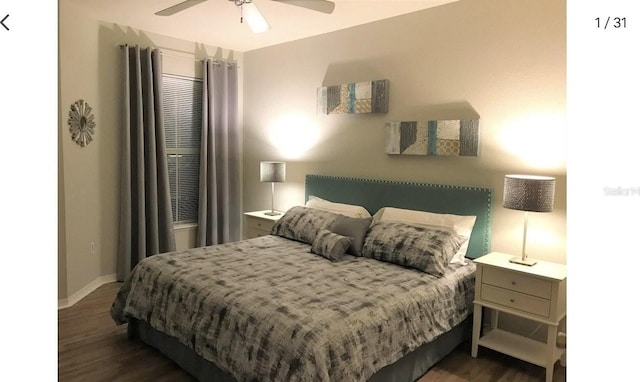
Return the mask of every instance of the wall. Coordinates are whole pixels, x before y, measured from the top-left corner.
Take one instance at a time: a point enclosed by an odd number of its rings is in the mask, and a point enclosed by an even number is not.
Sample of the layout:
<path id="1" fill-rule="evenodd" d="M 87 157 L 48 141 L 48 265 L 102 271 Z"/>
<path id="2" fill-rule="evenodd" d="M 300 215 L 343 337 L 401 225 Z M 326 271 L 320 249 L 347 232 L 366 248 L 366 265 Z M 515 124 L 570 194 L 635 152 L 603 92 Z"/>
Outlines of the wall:
<path id="1" fill-rule="evenodd" d="M 224 49 L 176 39 L 106 22 L 77 0 L 61 0 L 59 6 L 59 106 L 60 110 L 59 131 L 59 218 L 58 298 L 60 306 L 73 303 L 104 281 L 113 280 L 116 268 L 119 214 L 120 132 L 121 78 L 119 44 L 162 47 L 163 52 L 163 68 L 166 73 L 190 76 L 201 76 L 200 58 L 207 57 L 236 61 L 239 65 L 240 89 L 242 89 L 242 54 Z M 67 124 L 69 106 L 79 99 L 83 99 L 92 107 L 96 122 L 96 131 L 93 142 L 83 149 L 71 140 Z M 179 249 L 193 246 L 195 239 L 193 226 L 176 231 L 176 242 Z M 90 252 L 93 241 L 95 250 Z"/>
<path id="2" fill-rule="evenodd" d="M 530 257 L 566 263 L 566 168 L 565 153 L 566 39 L 565 2 L 556 0 L 463 0 L 458 2 L 328 34 L 245 53 L 244 211 L 270 208 L 270 184 L 259 182 L 259 160 L 286 160 L 288 182 L 276 184 L 275 208 L 283 210 L 304 202 L 304 175 L 310 173 L 490 187 L 494 190 L 492 250 L 519 254 L 521 249 L 523 213 L 501 208 L 503 180 L 506 173 L 524 173 L 556 176 L 557 180 L 555 209 L 553 213 L 530 214 L 527 246 Z M 391 156 L 384 153 L 384 123 L 396 120 L 459 119 L 479 116 L 481 123 L 481 156 L 464 158 Z M 389 112 L 381 115 L 316 115 L 316 91 L 317 87 L 388 78 L 390 82 Z"/>

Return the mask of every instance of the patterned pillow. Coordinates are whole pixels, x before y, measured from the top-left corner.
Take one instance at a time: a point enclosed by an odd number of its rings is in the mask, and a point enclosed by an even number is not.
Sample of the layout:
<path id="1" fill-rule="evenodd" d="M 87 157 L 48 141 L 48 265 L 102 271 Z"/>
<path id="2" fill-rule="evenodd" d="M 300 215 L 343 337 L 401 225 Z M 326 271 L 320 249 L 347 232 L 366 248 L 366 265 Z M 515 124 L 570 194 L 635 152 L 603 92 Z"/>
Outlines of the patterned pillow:
<path id="1" fill-rule="evenodd" d="M 367 231 L 370 226 L 372 221 L 372 217 L 364 218 L 356 218 L 339 215 L 336 219 L 331 227 L 331 231 L 338 234 L 352 238 L 352 242 L 347 251 L 349 253 L 356 256 L 362 256 L 362 249 Z"/>
<path id="2" fill-rule="evenodd" d="M 353 240 L 349 237 L 346 237 L 332 232 L 326 229 L 324 229 L 319 231 L 312 245 L 311 252 L 322 256 L 334 262 L 340 260 Z"/>
<path id="3" fill-rule="evenodd" d="M 465 258 L 467 251 L 471 234 L 476 220 L 476 216 L 465 216 L 450 214 L 443 214 L 425 211 L 421 211 L 388 207 L 384 207 L 377 211 L 373 218 L 373 222 L 386 221 L 392 221 L 429 226 L 431 228 L 451 231 L 456 234 L 464 236 L 465 240 L 450 261 L 452 263 L 466 264 Z"/>
<path id="4" fill-rule="evenodd" d="M 306 243 L 311 245 L 315 239 L 318 232 L 323 229 L 328 229 L 333 223 L 338 215 L 334 213 L 317 209 L 298 206 L 296 206 L 289 209 L 274 225 L 272 229 L 271 234 Z"/>
<path id="5" fill-rule="evenodd" d="M 464 241 L 464 237 L 448 231 L 435 229 L 419 225 L 415 225 L 398 222 L 384 221 L 373 224 L 367 234 L 363 249 L 363 256 L 397 264 L 403 266 L 417 269 L 437 277 L 441 277 L 446 269 L 450 260 Z"/>

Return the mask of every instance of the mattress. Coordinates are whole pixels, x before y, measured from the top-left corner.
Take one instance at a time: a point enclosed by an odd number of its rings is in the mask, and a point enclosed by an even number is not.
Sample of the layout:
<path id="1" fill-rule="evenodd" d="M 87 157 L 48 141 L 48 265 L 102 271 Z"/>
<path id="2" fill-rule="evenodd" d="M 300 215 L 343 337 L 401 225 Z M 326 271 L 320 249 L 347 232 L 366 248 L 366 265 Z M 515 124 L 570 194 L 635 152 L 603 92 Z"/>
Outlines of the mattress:
<path id="1" fill-rule="evenodd" d="M 341 261 L 333 262 L 310 252 L 311 245 L 277 236 L 265 236 L 253 239 L 149 257 L 138 264 L 120 291 L 111 309 L 112 318 L 120 325 L 132 319 L 143 321 L 155 330 L 167 334 L 239 381 L 268 380 L 307 381 L 366 381 L 379 370 L 444 334 L 464 321 L 471 313 L 476 268 L 472 261 L 465 265 L 450 264 L 441 278 L 426 273 L 373 259 L 346 255 Z"/>

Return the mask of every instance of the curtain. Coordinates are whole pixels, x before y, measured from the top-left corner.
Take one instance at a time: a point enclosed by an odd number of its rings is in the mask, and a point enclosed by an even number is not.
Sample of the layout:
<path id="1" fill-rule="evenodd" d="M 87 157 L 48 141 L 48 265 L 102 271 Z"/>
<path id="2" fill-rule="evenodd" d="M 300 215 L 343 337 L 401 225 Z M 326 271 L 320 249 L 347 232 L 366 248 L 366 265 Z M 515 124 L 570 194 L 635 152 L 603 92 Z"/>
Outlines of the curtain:
<path id="1" fill-rule="evenodd" d="M 240 143 L 240 136 L 237 113 L 237 64 L 204 60 L 203 65 L 203 121 L 201 136 L 201 149 L 199 193 L 198 229 L 196 246 L 205 246 L 239 240 L 241 228 L 241 193 L 240 164 L 241 160 Z"/>
<path id="2" fill-rule="evenodd" d="M 162 94 L 162 64 L 160 51 L 156 49 L 123 46 L 122 64 L 124 72 L 123 137 L 122 145 L 121 203 L 117 268 L 117 280 L 124 281 L 138 262 L 151 255 L 175 250 L 175 241 L 173 226 L 161 98 Z"/>

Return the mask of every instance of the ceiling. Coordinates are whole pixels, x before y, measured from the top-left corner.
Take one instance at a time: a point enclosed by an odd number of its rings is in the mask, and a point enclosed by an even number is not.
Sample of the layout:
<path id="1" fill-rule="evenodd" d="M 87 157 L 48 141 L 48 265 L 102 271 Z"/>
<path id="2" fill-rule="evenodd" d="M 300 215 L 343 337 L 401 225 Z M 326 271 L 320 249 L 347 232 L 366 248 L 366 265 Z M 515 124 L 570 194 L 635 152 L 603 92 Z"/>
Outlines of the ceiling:
<path id="1" fill-rule="evenodd" d="M 269 0 L 253 0 L 256 6 L 271 25 L 270 31 L 259 34 L 252 33 L 248 26 L 240 23 L 240 11 L 230 0 L 209 0 L 170 16 L 157 16 L 153 13 L 178 3 L 183 0 L 60 0 L 80 4 L 92 18 L 102 21 L 226 49 L 243 52 L 325 33 L 425 9 L 459 0 L 333 0 L 336 8 L 331 15 Z"/>

